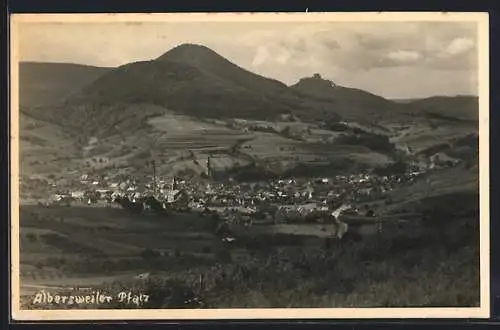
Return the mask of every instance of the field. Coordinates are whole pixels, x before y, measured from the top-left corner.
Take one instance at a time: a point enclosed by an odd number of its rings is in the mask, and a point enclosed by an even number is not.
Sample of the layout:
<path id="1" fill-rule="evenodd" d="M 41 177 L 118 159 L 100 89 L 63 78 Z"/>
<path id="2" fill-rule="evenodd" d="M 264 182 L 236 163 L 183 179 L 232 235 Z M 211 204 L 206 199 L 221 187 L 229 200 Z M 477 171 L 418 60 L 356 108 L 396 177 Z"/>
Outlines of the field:
<path id="1" fill-rule="evenodd" d="M 214 124 L 201 121 L 189 117 L 174 114 L 167 111 L 163 116 L 151 118 L 148 122 L 161 137 L 159 141 L 159 146 L 172 150 L 187 150 L 208 151 L 212 149 L 218 150 L 222 148 L 230 148 L 237 140 L 251 137 L 252 136 L 241 131 L 228 128 L 220 124 Z"/>
<path id="2" fill-rule="evenodd" d="M 282 122 L 244 121 L 241 128 L 233 128 L 228 122 L 202 120 L 176 114 L 162 108 L 153 108 L 149 105 L 148 112 L 163 112 L 163 115 L 150 117 L 147 121 L 148 125 L 130 135 L 111 130 L 102 140 L 89 142 L 84 148 L 83 158 L 79 163 L 79 170 L 92 168 L 102 170 L 111 167 L 129 172 L 152 171 L 147 163 L 156 158 L 158 172 L 166 175 L 188 169 L 198 174 L 207 173 L 207 159 L 211 157 L 211 167 L 217 171 L 225 171 L 255 163 L 270 164 L 281 162 L 281 168 L 290 168 L 300 163 L 312 165 L 322 165 L 326 162 L 343 161 L 347 160 L 372 166 L 383 165 L 390 161 L 388 156 L 372 151 L 365 146 L 330 144 L 338 136 L 336 132 L 319 129 L 301 122 Z M 305 132 L 311 126 L 310 132 L 301 139 L 286 137 L 279 133 L 286 126 Z M 242 128 L 253 126 L 272 127 L 276 132 L 268 132 L 254 129 L 246 130 Z"/>

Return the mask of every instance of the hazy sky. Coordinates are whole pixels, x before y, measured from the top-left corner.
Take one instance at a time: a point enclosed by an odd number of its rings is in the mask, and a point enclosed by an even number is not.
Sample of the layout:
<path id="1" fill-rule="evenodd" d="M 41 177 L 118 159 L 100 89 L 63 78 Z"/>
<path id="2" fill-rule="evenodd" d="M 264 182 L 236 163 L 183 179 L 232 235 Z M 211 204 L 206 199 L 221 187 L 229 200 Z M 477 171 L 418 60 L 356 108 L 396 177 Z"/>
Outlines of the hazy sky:
<path id="1" fill-rule="evenodd" d="M 23 23 L 20 29 L 20 58 L 24 61 L 66 62 L 102 66 L 119 66 L 129 62 L 156 58 L 173 47 L 183 43 L 197 43 L 207 46 L 241 67 L 262 75 L 277 79 L 287 84 L 292 84 L 302 77 L 317 73 L 341 85 L 359 88 L 390 98 L 424 97 L 435 95 L 477 94 L 477 23 L 437 22 L 416 23 L 386 22 L 360 23 L 339 22 L 335 23 L 296 23 L 282 22 L 272 23 L 240 22 L 154 23 Z"/>

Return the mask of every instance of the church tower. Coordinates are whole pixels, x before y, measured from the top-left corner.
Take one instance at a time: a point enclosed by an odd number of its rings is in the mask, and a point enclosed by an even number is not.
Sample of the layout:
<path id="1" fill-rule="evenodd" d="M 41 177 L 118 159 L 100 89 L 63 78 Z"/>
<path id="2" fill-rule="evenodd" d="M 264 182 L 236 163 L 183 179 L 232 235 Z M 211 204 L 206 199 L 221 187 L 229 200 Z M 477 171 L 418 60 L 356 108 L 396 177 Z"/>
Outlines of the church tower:
<path id="1" fill-rule="evenodd" d="M 208 156 L 207 165 L 207 172 L 208 176 L 212 178 L 213 176 L 211 160 L 211 156 Z"/>

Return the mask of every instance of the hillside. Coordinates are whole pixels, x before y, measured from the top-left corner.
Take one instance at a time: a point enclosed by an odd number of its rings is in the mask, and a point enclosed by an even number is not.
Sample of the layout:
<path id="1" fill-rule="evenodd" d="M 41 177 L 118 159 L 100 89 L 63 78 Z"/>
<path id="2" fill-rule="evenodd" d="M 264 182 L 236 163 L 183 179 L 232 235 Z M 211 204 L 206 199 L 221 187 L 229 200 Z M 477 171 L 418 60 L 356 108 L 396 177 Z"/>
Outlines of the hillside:
<path id="1" fill-rule="evenodd" d="M 427 98 L 403 101 L 408 105 L 412 106 L 415 111 L 419 111 L 431 117 L 444 119 L 464 121 L 478 121 L 479 115 L 479 98 L 476 96 L 435 96 Z"/>
<path id="2" fill-rule="evenodd" d="M 95 80 L 110 69 L 76 64 L 62 63 L 24 62 L 20 62 L 19 66 L 20 96 L 20 105 L 23 107 L 37 107 L 47 105 L 51 105 L 58 102 L 74 92 L 78 91 Z"/>
<path id="3" fill-rule="evenodd" d="M 311 77 L 306 77 L 301 79 L 295 84 L 290 87 L 304 95 L 330 103 L 333 110 L 344 118 L 352 120 L 363 121 L 376 122 L 381 119 L 386 119 L 389 117 L 399 117 L 405 114 L 406 107 L 384 98 L 359 89 L 345 87 L 337 85 L 331 81 L 322 78 L 318 73 Z"/>

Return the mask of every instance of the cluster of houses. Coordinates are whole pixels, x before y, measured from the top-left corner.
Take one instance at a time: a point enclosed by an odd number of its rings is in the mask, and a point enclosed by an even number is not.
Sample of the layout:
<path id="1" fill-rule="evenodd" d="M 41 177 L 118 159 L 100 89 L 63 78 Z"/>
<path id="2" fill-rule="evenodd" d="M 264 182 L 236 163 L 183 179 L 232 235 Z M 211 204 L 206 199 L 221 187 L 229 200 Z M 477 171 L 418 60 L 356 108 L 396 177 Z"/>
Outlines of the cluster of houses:
<path id="1" fill-rule="evenodd" d="M 230 180 L 225 182 L 215 182 L 208 179 L 185 180 L 177 178 L 150 178 L 146 181 L 126 176 L 111 177 L 107 176 L 93 176 L 85 174 L 68 183 L 68 187 L 50 186 L 53 192 L 46 202 L 50 204 L 57 203 L 96 205 L 104 203 L 110 205 L 118 198 L 126 197 L 132 202 L 151 195 L 162 202 L 174 204 L 193 211 L 210 210 L 234 218 L 235 214 L 248 215 L 257 214 L 262 218 L 282 218 L 299 219 L 318 212 L 326 212 L 344 202 L 358 201 L 391 190 L 396 185 L 410 184 L 422 172 L 411 172 L 401 176 L 377 176 L 368 174 L 348 175 L 341 175 L 333 177 L 321 177 L 310 179 L 290 178 L 256 182 L 239 183 Z"/>
<path id="2" fill-rule="evenodd" d="M 411 184 L 419 176 L 423 174 L 424 170 L 415 170 L 399 175 L 382 176 L 373 174 L 338 175 L 333 177 L 301 178 L 286 178 L 253 182 L 238 182 L 230 180 L 219 182 L 201 178 L 191 179 L 152 177 L 140 179 L 125 175 L 95 175 L 83 174 L 67 182 L 64 186 L 49 182 L 50 197 L 44 202 L 48 204 L 64 204 L 68 205 L 81 204 L 89 206 L 120 206 L 116 201 L 126 197 L 129 201 L 134 203 L 143 199 L 153 197 L 165 205 L 169 204 L 180 210 L 192 212 L 205 212 L 216 213 L 222 219 L 228 222 L 250 224 L 256 222 L 288 223 L 310 221 L 329 213 L 344 203 L 356 205 L 372 199 L 377 199 L 377 194 L 383 194 L 399 186 Z M 359 213 L 361 211 L 354 207 L 349 212 Z M 37 180 L 41 182 L 42 178 L 32 178 Z"/>
<path id="3" fill-rule="evenodd" d="M 401 175 L 383 176 L 371 174 L 341 175 L 333 177 L 301 178 L 286 178 L 254 182 L 238 182 L 231 180 L 217 182 L 209 179 L 151 178 L 147 180 L 124 176 L 117 177 L 82 175 L 71 182 L 68 188 L 51 185 L 53 193 L 45 203 L 50 204 L 81 205 L 100 207 L 131 207 L 132 211 L 146 212 L 157 209 L 146 203 L 152 199 L 158 202 L 160 210 L 173 209 L 184 212 L 195 212 L 201 215 L 217 216 L 221 223 L 246 227 L 256 224 L 275 224 L 324 223 L 325 219 L 332 219 L 332 214 L 346 205 L 352 205 L 342 212 L 354 216 L 373 217 L 373 210 L 357 208 L 366 200 L 377 199 L 377 194 L 383 194 L 397 187 L 410 184 L 424 172 L 414 171 Z M 141 206 L 138 210 L 132 204 Z"/>
<path id="4" fill-rule="evenodd" d="M 147 182 L 141 185 L 140 180 L 123 175 L 112 178 L 108 176 L 91 176 L 87 174 L 83 174 L 77 179 L 60 186 L 52 185 L 51 186 L 53 192 L 46 201 L 47 204 L 58 204 L 62 203 L 71 204 L 80 203 L 99 206 L 104 203 L 111 207 L 118 198 L 126 197 L 132 202 L 148 196 L 152 196 L 172 203 L 176 201 L 183 195 L 183 191 L 177 188 L 177 183 L 175 179 L 168 182 L 160 180 L 157 183 Z"/>

